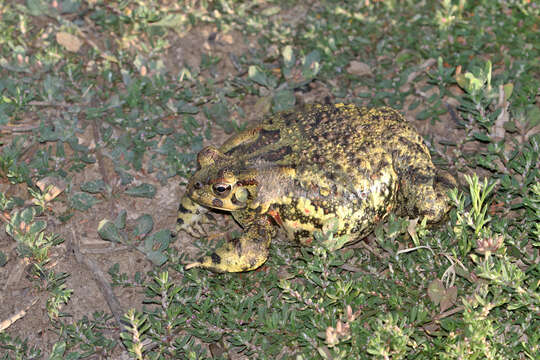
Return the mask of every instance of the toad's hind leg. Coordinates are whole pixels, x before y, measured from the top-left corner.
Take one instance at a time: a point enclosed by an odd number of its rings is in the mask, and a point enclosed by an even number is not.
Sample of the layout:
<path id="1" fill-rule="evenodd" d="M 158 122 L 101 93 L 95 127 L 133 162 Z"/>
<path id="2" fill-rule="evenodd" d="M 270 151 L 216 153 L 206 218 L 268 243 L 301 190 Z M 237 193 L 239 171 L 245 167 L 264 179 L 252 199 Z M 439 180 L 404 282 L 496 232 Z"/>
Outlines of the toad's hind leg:
<path id="1" fill-rule="evenodd" d="M 457 186 L 455 179 L 448 172 L 435 169 L 433 174 L 428 174 L 424 171 L 413 173 L 409 180 L 401 181 L 400 186 L 405 197 L 403 204 L 404 215 L 415 216 L 420 216 L 426 219 L 428 223 L 436 223 L 442 220 L 450 209 L 451 205 L 447 192 L 451 189 Z"/>
<path id="2" fill-rule="evenodd" d="M 402 158 L 397 163 L 406 165 L 401 167 L 398 165 L 396 171 L 400 179 L 399 186 L 399 194 L 402 214 L 409 217 L 418 216 L 425 218 L 428 223 L 437 223 L 443 219 L 451 207 L 451 203 L 447 193 L 449 190 L 457 186 L 455 179 L 448 172 L 436 169 L 432 163 L 426 147 L 426 152 L 411 152 L 407 153 L 407 162 Z"/>
<path id="3" fill-rule="evenodd" d="M 197 262 L 187 265 L 186 269 L 197 267 L 202 267 L 217 272 L 240 272 L 252 270 L 257 268 L 267 260 L 271 239 L 275 232 L 272 224 L 267 217 L 263 216 L 254 220 L 244 228 L 244 232 L 240 238 L 229 240 L 222 246 L 209 256 L 205 256 Z"/>

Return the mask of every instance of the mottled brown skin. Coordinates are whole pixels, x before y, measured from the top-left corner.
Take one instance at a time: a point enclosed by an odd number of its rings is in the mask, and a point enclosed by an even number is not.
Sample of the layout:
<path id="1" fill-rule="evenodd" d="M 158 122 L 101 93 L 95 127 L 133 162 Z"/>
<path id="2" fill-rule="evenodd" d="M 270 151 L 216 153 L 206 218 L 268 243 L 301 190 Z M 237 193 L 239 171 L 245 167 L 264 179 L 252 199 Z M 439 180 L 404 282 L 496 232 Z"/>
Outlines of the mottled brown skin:
<path id="1" fill-rule="evenodd" d="M 331 224 L 338 227 L 333 242 L 325 244 L 332 249 L 340 248 L 346 242 L 363 238 L 391 212 L 410 217 L 425 217 L 429 223 L 439 222 L 450 208 L 446 191 L 455 185 L 455 180 L 449 174 L 437 171 L 432 162 L 429 152 L 421 137 L 396 110 L 386 107 L 370 109 L 353 105 L 338 104 L 334 105 L 310 105 L 299 111 L 286 111 L 270 117 L 227 140 L 220 148 L 207 147 L 198 154 L 199 169 L 191 178 L 179 208 L 178 230 L 190 231 L 204 220 L 204 213 L 210 208 L 229 211 L 245 230 L 239 239 L 231 240 L 213 254 L 187 266 L 189 268 L 198 266 L 219 272 L 237 272 L 255 269 L 266 261 L 271 240 L 275 236 L 276 224 L 284 229 L 290 239 L 305 245 L 311 244 L 313 232 Z"/>

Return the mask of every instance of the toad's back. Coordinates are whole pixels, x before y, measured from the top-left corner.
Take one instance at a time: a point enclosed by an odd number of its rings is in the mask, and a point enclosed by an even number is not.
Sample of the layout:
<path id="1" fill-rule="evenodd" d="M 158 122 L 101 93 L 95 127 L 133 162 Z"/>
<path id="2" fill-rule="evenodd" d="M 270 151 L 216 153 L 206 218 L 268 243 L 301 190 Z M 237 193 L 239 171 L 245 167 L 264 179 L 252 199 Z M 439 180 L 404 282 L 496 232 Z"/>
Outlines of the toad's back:
<path id="1" fill-rule="evenodd" d="M 350 178 L 369 177 L 381 166 L 385 166 L 382 154 L 399 156 L 402 161 L 407 162 L 406 156 L 418 152 L 429 157 L 429 152 L 421 138 L 396 110 L 385 107 L 371 109 L 352 105 L 339 104 L 335 105 L 307 105 L 303 111 L 288 111 L 267 118 L 262 122 L 224 143 L 220 150 L 226 154 L 249 165 L 257 163 L 271 163 L 276 165 L 293 166 L 297 168 L 319 174 L 323 169 L 327 171 L 330 179 L 337 173 L 347 173 Z"/>

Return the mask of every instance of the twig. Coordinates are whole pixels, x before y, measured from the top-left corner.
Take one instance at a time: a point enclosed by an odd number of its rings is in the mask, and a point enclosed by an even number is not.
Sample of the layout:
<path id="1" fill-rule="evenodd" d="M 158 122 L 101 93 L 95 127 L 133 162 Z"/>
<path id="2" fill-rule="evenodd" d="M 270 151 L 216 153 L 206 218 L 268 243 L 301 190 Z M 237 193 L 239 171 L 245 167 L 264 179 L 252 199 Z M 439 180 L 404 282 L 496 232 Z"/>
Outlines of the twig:
<path id="1" fill-rule="evenodd" d="M 424 246 L 422 245 L 423 246 L 419 246 L 411 248 L 404 249 L 397 251 L 396 255 L 400 255 L 401 254 L 411 252 L 420 249 L 427 249 L 431 251 L 433 255 L 435 255 L 434 251 L 428 246 Z"/>
<path id="2" fill-rule="evenodd" d="M 112 246 L 104 248 L 89 249 L 85 249 L 83 253 L 84 255 L 89 254 L 108 254 L 126 251 L 127 250 L 132 250 L 132 247 L 125 245 L 122 245 L 118 246 Z"/>
<path id="3" fill-rule="evenodd" d="M 18 320 L 22 318 L 26 315 L 28 310 L 34 305 L 35 305 L 39 298 L 35 297 L 30 304 L 7 319 L 0 322 L 0 332 L 4 331 L 5 330 L 14 323 Z"/>
<path id="4" fill-rule="evenodd" d="M 26 132 L 30 132 L 39 128 L 38 126 L 32 125 L 17 125 L 19 126 L 11 125 L 3 125 L 5 126 L 0 126 L 0 132 L 5 133 L 13 133 Z"/>
<path id="5" fill-rule="evenodd" d="M 21 151 L 19 161 L 22 162 L 26 161 L 26 160 L 31 158 L 36 152 L 39 148 L 39 144 L 38 142 L 34 142 L 32 143 Z"/>
<path id="6" fill-rule="evenodd" d="M 360 268 L 349 264 L 344 264 L 338 267 L 342 269 L 344 269 L 343 270 L 356 273 L 360 273 L 368 275 L 372 275 L 373 274 Z"/>
<path id="7" fill-rule="evenodd" d="M 61 107 L 68 107 L 73 104 L 71 104 L 64 102 L 44 101 L 31 101 L 27 104 L 33 106 L 42 106 Z"/>
<path id="8" fill-rule="evenodd" d="M 110 185 L 108 177 L 107 172 L 104 165 L 103 157 L 99 148 L 99 142 L 100 136 L 98 127 L 95 119 L 91 120 L 92 127 L 94 140 L 96 145 L 95 152 L 98 164 L 98 168 L 102 177 L 103 180 L 107 186 L 111 186 Z"/>
<path id="9" fill-rule="evenodd" d="M 410 83 L 423 72 L 437 62 L 435 59 L 431 58 L 429 59 L 428 59 L 418 67 L 418 70 L 414 71 L 408 75 L 406 84 Z"/>
<path id="10" fill-rule="evenodd" d="M 116 321 L 118 327 L 122 328 L 123 326 L 121 322 L 122 315 L 124 312 L 103 272 L 97 264 L 91 259 L 80 252 L 78 237 L 73 229 L 71 229 L 72 233 L 72 237 L 70 240 L 70 245 L 77 262 L 78 262 L 84 265 L 89 269 L 93 276 L 93 277 L 101 291 Z"/>
<path id="11" fill-rule="evenodd" d="M 385 260 L 385 256 L 384 256 L 380 254 L 364 241 L 361 241 L 360 243 L 361 247 L 365 248 L 366 249 L 371 253 L 377 257 L 382 260 Z"/>
<path id="12" fill-rule="evenodd" d="M 452 315 L 456 313 L 460 312 L 464 310 L 464 308 L 463 304 L 452 309 L 442 313 L 435 316 L 434 317 L 431 323 L 435 323 L 435 321 L 437 321 Z"/>

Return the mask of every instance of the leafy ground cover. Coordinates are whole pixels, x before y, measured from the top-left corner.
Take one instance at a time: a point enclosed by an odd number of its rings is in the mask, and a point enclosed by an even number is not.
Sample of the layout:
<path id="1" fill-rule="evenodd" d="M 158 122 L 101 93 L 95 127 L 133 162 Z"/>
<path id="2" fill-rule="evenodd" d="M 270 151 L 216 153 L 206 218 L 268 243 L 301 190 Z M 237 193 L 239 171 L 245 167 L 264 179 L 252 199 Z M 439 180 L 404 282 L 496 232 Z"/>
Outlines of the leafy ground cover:
<path id="1" fill-rule="evenodd" d="M 0 236 L 0 359 L 268 359 L 538 359 L 540 355 L 540 195 L 539 172 L 540 134 L 540 5 L 531 0 L 351 1 L 181 1 L 23 0 L 0 2 L 0 218 L 5 229 Z M 338 251 L 328 251 L 321 244 L 333 231 L 317 236 L 314 247 L 302 248 L 276 238 L 269 261 L 254 273 L 215 274 L 195 269 L 184 272 L 184 263 L 217 246 L 226 233 L 240 231 L 227 214 L 218 214 L 206 237 L 195 239 L 183 234 L 173 237 L 177 203 L 198 151 L 206 144 L 219 144 L 224 138 L 265 115 L 310 102 L 346 102 L 372 106 L 388 105 L 400 109 L 424 136 L 437 165 L 457 175 L 461 186 L 450 194 L 455 206 L 446 222 L 436 229 L 415 220 L 392 218 L 364 240 Z"/>

